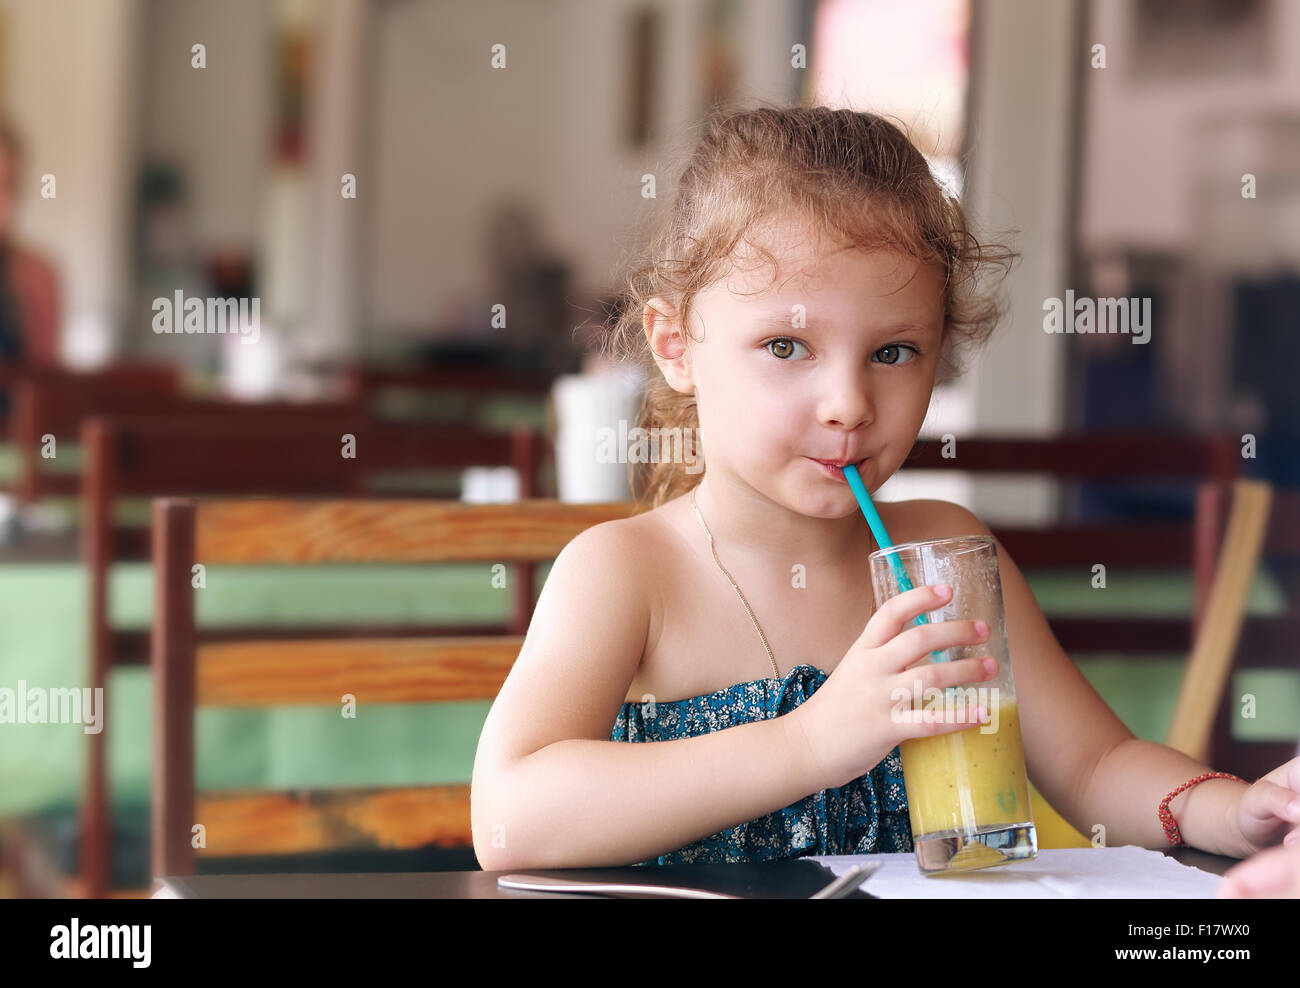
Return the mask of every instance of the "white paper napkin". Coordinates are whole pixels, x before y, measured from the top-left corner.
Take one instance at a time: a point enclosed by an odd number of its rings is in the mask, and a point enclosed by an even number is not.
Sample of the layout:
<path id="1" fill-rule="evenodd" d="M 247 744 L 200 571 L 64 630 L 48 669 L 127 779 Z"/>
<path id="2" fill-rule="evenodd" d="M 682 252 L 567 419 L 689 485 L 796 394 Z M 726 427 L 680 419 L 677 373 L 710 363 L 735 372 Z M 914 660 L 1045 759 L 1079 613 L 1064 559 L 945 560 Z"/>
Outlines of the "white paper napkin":
<path id="1" fill-rule="evenodd" d="M 1213 898 L 1222 877 L 1184 864 L 1159 852 L 1136 846 L 1123 846 L 1112 848 L 1079 848 L 1039 850 L 1036 858 L 969 872 L 935 877 L 922 874 L 918 869 L 914 853 L 822 856 L 808 858 L 829 867 L 837 877 L 859 862 L 882 861 L 881 866 L 861 885 L 862 890 L 883 898 Z"/>

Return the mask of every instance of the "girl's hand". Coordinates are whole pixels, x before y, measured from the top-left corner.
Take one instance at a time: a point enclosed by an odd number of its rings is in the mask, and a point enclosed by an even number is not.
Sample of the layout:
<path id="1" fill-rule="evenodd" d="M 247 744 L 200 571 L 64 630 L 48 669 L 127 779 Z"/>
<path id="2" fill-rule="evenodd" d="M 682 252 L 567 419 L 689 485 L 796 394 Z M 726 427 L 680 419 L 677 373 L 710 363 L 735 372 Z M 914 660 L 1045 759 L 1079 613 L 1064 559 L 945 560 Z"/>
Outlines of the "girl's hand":
<path id="1" fill-rule="evenodd" d="M 907 668 L 934 651 L 956 646 L 977 644 L 989 639 L 988 629 L 978 632 L 972 620 L 944 621 L 912 626 L 914 617 L 942 606 L 952 593 L 949 587 L 941 594 L 932 586 L 921 586 L 890 599 L 872 615 L 864 631 L 815 694 L 785 716 L 799 729 L 810 753 L 810 771 L 816 775 L 817 789 L 838 787 L 872 770 L 900 741 L 950 733 L 975 726 L 973 708 L 964 720 L 927 719 L 925 710 L 912 708 L 915 683 L 919 682 L 922 701 L 928 690 L 987 680 L 997 675 L 998 665 L 991 657 L 981 656 L 953 662 L 927 663 L 913 669 Z M 895 692 L 905 693 L 908 699 L 900 700 Z"/>
<path id="2" fill-rule="evenodd" d="M 1262 777 L 1243 792 L 1235 811 L 1235 825 L 1251 854 L 1280 843 L 1300 848 L 1300 755 L 1285 763 Z"/>

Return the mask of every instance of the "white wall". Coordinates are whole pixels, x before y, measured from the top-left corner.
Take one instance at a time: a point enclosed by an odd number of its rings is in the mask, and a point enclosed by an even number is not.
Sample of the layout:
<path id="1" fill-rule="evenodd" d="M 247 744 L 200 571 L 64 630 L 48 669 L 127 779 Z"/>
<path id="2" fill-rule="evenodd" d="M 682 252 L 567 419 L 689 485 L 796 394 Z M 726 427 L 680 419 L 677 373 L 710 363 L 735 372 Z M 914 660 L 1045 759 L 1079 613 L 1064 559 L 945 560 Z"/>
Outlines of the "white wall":
<path id="1" fill-rule="evenodd" d="M 388 4 L 376 7 L 377 61 L 369 127 L 378 144 L 370 190 L 368 250 L 370 324 L 379 331 L 429 325 L 441 302 L 464 285 L 477 268 L 478 227 L 484 208 L 505 190 L 516 189 L 536 204 L 550 245 L 573 262 L 576 292 L 607 290 L 619 261 L 634 247 L 649 205 L 641 196 L 641 175 L 650 171 L 658 177 L 661 197 L 669 192 L 665 156 L 678 145 L 691 143 L 688 129 L 700 111 L 699 46 L 703 9 L 695 0 L 661 0 L 653 4 L 661 13 L 656 113 L 650 145 L 638 150 L 623 144 L 629 17 L 643 5 L 635 0 L 561 0 L 545 4 L 516 0 L 461 2 Z M 756 0 L 741 5 L 740 84 L 742 91 L 775 98 L 784 96 L 796 6 L 783 0 Z M 498 41 L 507 45 L 507 69 L 489 69 L 489 48 Z"/>
<path id="2" fill-rule="evenodd" d="M 144 50 L 148 84 L 140 95 L 144 111 L 141 145 L 144 154 L 180 164 L 190 188 L 192 230 L 196 247 L 204 251 L 216 248 L 254 249 L 259 239 L 263 184 L 271 154 L 272 62 L 271 8 L 264 0 L 148 0 Z M 193 68 L 191 47 L 198 42 L 206 45 L 206 68 Z"/>
<path id="3" fill-rule="evenodd" d="M 310 125 L 314 143 L 310 195 L 316 206 L 310 227 L 311 249 L 310 269 L 313 287 L 309 330 L 300 341 L 304 357 L 353 359 L 359 355 L 364 217 L 364 200 L 341 197 L 342 175 L 351 173 L 360 183 L 372 177 L 364 172 L 366 161 L 364 127 L 368 73 L 366 64 L 374 6 L 369 0 L 333 0 L 318 10 L 319 54 L 315 84 L 317 96 L 311 109 Z"/>
<path id="4" fill-rule="evenodd" d="M 261 186 L 269 151 L 270 55 L 266 4 L 257 0 L 35 0 L 6 0 L 0 8 L 4 14 L 4 99 L 27 144 L 27 169 L 19 205 L 18 232 L 56 261 L 61 281 L 63 359 L 77 364 L 103 361 L 142 331 L 134 324 L 131 240 L 141 154 L 164 157 L 181 164 L 192 187 L 190 226 L 196 248 L 230 247 L 255 249 L 261 232 Z M 192 68 L 190 48 L 196 41 L 207 45 L 207 69 Z M 56 175 L 58 198 L 40 199 L 40 175 Z"/>
<path id="5" fill-rule="evenodd" d="M 1104 249 L 1117 246 L 1180 250 L 1189 246 L 1195 220 L 1190 198 L 1197 175 L 1197 147 L 1193 139 L 1195 125 L 1203 118 L 1283 111 L 1300 112 L 1300 2 L 1276 2 L 1271 5 L 1272 68 L 1252 77 L 1218 77 L 1196 73 L 1183 80 L 1134 83 L 1127 78 L 1130 59 L 1137 57 L 1131 46 L 1131 5 L 1121 0 L 1094 0 L 1092 28 L 1086 44 L 1103 43 L 1107 46 L 1107 68 L 1089 70 L 1085 145 L 1086 181 L 1082 189 L 1080 240 L 1087 248 Z M 1246 161 L 1239 171 L 1251 171 Z"/>
<path id="6" fill-rule="evenodd" d="M 480 3 L 457 0 L 438 4 L 408 3 L 383 4 L 374 11 L 375 55 L 368 131 L 375 144 L 358 194 L 367 200 L 369 231 L 366 252 L 369 323 L 379 330 L 422 328 L 433 322 L 441 302 L 459 287 L 465 287 L 479 266 L 478 222 L 487 204 L 505 190 L 518 189 L 529 199 L 550 199 L 548 162 L 556 144 L 576 137 L 553 128 L 550 109 L 560 101 L 559 66 L 569 57 L 581 57 L 580 40 L 563 35 L 555 5 L 528 2 Z M 505 44 L 507 68 L 493 71 L 489 63 L 491 45 Z"/>
<path id="7" fill-rule="evenodd" d="M 988 0 L 980 5 L 981 25 L 971 63 L 977 76 L 970 121 L 972 155 L 964 202 L 977 223 L 990 233 L 1016 228 L 1021 232 L 1013 243 L 1023 256 L 1006 282 L 1009 310 L 984 352 L 948 402 L 969 412 L 967 430 L 957 433 L 957 458 L 963 433 L 1050 435 L 1064 425 L 1065 337 L 1049 335 L 1042 330 L 1043 300 L 1064 293 L 1067 270 L 1072 127 L 1070 112 L 1082 45 L 1075 35 L 1075 0 L 1047 3 L 1036 0 Z M 1035 524 L 1050 520 L 1057 508 L 1059 484 L 1046 480 L 981 478 L 968 505 L 985 520 Z"/>
<path id="8" fill-rule="evenodd" d="M 17 234 L 54 260 L 61 280 L 61 348 L 63 360 L 84 363 L 105 359 L 121 331 L 122 318 L 128 304 L 129 197 L 135 177 L 136 90 L 138 44 L 142 10 L 139 0 L 9 0 L 0 6 L 4 19 L 4 102 L 26 141 L 26 163 L 18 205 Z M 40 198 L 41 176 L 48 172 L 56 177 L 57 199 Z"/>
<path id="9" fill-rule="evenodd" d="M 1075 36 L 1075 0 L 1047 3 L 1036 0 L 984 0 L 976 14 L 984 20 L 974 35 L 971 58 L 973 95 L 967 127 L 970 133 L 971 159 L 962 200 L 970 218 L 987 239 L 1017 229 L 1010 241 L 1023 255 L 1005 282 L 1008 310 L 988 344 L 964 376 L 936 390 L 921 434 L 926 438 L 954 435 L 958 462 L 963 437 L 1004 434 L 1049 435 L 1064 424 L 1065 338 L 1042 332 L 1043 299 L 1063 294 L 1067 275 L 1071 120 L 1069 116 L 1081 43 Z M 988 524 L 1043 525 L 1059 510 L 1060 483 L 1038 477 L 963 477 L 913 469 L 896 475 L 879 492 L 884 499 L 939 498 L 966 505 Z"/>

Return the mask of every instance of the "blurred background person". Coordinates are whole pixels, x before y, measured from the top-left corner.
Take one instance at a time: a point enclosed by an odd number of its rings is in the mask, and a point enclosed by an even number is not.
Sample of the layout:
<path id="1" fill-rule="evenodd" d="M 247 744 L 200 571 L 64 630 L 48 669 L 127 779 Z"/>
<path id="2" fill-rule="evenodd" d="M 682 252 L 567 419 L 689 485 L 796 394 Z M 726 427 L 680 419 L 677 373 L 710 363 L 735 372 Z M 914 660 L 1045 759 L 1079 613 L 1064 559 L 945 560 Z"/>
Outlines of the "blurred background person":
<path id="1" fill-rule="evenodd" d="M 56 270 L 48 260 L 19 241 L 14 234 L 15 203 L 23 164 L 22 140 L 11 120 L 0 120 L 0 362 L 32 366 L 54 366 L 58 360 L 59 292 Z M 0 394 L 0 402 L 7 400 Z"/>

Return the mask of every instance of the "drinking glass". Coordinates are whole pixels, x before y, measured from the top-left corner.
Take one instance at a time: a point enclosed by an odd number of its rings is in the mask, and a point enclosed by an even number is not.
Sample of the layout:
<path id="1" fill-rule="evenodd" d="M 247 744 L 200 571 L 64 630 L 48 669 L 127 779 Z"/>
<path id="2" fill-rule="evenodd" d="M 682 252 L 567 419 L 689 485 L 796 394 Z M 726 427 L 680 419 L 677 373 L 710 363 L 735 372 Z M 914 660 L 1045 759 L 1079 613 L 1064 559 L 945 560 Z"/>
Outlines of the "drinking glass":
<path id="1" fill-rule="evenodd" d="M 909 686 L 909 696 L 894 696 L 896 711 L 911 708 L 948 722 L 968 722 L 972 727 L 928 737 L 904 740 L 900 748 L 918 868 L 928 875 L 967 871 L 1036 857 L 1037 847 L 1007 639 L 995 541 L 990 535 L 973 535 L 906 543 L 878 550 L 869 556 L 876 607 L 912 587 L 945 583 L 953 590 L 948 604 L 926 615 L 928 620 L 982 620 L 989 626 L 989 639 L 982 644 L 957 646 L 928 655 L 910 668 L 919 670 L 927 663 L 990 655 L 1000 663 L 997 677 L 971 684 L 925 690 L 918 678 Z M 985 724 L 977 721 L 977 705 L 989 711 Z M 911 586 L 900 581 L 899 564 Z"/>

